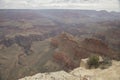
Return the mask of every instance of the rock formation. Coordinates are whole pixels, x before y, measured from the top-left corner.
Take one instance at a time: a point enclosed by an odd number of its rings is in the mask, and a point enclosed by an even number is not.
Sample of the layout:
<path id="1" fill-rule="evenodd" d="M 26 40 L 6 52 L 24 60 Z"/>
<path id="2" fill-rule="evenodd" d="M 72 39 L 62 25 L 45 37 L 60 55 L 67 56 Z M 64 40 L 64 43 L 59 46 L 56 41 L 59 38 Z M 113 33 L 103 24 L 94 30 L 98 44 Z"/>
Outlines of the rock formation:
<path id="1" fill-rule="evenodd" d="M 120 80 L 120 60 L 119 62 L 117 61 L 112 61 L 112 66 L 107 69 L 102 69 L 104 70 L 97 68 L 99 69 L 86 69 L 82 67 L 77 68 L 72 71 L 68 73 L 64 71 L 53 72 L 47 73 L 39 73 L 35 75 L 26 77 L 18 80 Z"/>

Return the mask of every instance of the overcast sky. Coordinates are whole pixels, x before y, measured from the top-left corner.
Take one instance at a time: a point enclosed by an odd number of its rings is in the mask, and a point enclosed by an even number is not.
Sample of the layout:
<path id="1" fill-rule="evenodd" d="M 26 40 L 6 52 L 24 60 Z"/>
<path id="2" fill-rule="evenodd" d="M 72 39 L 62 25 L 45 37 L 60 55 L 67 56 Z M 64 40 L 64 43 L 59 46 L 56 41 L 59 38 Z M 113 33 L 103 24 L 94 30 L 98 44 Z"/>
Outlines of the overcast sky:
<path id="1" fill-rule="evenodd" d="M 120 0 L 0 0 L 0 9 L 46 9 L 51 8 L 66 9 L 88 9 L 97 10 L 101 10 L 116 11 L 120 11 Z"/>

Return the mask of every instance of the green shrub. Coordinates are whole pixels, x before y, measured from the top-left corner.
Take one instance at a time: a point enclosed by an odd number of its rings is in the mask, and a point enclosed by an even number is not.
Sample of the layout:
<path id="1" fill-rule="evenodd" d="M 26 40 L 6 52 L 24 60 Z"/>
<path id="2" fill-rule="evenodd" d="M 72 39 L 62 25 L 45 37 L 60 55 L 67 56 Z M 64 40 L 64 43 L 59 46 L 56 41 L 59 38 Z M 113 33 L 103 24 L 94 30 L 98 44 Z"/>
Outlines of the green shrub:
<path id="1" fill-rule="evenodd" d="M 99 66 L 99 56 L 95 55 L 91 55 L 88 60 L 87 63 L 88 63 L 88 67 L 91 68 L 93 67 L 96 68 Z"/>

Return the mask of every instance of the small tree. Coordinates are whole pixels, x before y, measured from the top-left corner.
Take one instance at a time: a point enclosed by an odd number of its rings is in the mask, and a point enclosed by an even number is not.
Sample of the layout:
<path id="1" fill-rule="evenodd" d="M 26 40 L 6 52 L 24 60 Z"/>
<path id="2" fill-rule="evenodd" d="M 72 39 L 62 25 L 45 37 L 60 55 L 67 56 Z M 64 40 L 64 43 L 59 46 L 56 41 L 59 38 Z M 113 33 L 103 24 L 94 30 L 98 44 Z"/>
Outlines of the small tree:
<path id="1" fill-rule="evenodd" d="M 88 60 L 88 62 L 87 60 L 88 66 L 89 68 L 93 67 L 97 68 L 99 65 L 99 56 L 95 55 L 91 55 Z"/>

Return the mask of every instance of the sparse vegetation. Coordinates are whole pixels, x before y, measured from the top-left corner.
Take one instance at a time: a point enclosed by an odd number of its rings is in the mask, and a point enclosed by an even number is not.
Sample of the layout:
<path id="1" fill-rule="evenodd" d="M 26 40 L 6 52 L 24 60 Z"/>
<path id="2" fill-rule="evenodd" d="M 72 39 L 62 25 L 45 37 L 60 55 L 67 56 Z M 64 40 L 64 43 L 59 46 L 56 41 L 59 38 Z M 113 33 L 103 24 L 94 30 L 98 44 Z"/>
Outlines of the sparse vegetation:
<path id="1" fill-rule="evenodd" d="M 90 68 L 95 67 L 96 69 L 99 65 L 99 56 L 95 55 L 91 55 L 89 58 L 87 64 L 88 62 L 88 67 Z"/>
<path id="2" fill-rule="evenodd" d="M 107 64 L 111 65 L 112 63 L 110 58 L 106 57 L 103 58 L 103 63 L 106 64 Z"/>
<path id="3" fill-rule="evenodd" d="M 105 69 L 112 65 L 112 63 L 111 59 L 107 57 L 103 57 L 103 61 L 101 62 L 100 63 L 100 67 L 101 69 Z"/>
<path id="4" fill-rule="evenodd" d="M 112 65 L 112 62 L 110 58 L 108 57 L 102 57 L 103 60 L 102 61 L 98 60 L 100 59 L 99 56 L 95 55 L 91 55 L 89 58 L 87 64 L 88 62 L 88 68 L 98 68 L 98 67 L 102 69 L 105 69 Z"/>

